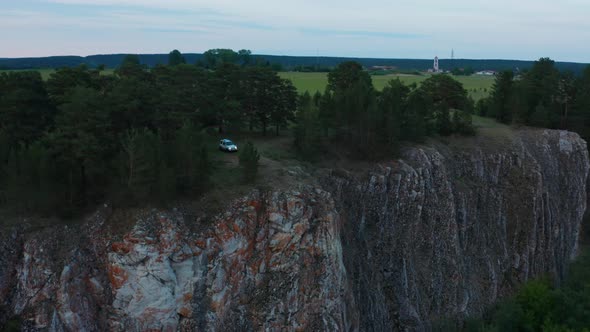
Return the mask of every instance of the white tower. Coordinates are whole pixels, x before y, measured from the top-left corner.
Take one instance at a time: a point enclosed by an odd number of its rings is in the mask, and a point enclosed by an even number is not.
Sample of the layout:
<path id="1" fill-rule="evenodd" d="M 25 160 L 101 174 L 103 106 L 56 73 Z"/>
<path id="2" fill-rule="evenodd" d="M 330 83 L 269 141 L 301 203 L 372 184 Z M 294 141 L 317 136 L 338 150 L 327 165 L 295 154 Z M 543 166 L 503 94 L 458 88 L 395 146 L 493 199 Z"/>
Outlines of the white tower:
<path id="1" fill-rule="evenodd" d="M 435 73 L 440 71 L 439 65 L 439 61 L 438 56 L 435 56 L 434 61 L 433 71 L 435 72 Z"/>

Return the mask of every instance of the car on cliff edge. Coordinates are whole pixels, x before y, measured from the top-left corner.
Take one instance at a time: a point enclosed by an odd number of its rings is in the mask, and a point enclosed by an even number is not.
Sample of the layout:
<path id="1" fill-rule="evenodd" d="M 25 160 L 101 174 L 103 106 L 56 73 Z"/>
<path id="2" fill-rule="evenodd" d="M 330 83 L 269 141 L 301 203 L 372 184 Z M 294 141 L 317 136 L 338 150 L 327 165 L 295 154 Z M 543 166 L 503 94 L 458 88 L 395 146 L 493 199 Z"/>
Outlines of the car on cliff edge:
<path id="1" fill-rule="evenodd" d="M 230 140 L 228 139 L 222 139 L 221 141 L 220 139 L 219 150 L 229 152 L 236 152 L 239 150 L 238 149 L 237 145 Z"/>

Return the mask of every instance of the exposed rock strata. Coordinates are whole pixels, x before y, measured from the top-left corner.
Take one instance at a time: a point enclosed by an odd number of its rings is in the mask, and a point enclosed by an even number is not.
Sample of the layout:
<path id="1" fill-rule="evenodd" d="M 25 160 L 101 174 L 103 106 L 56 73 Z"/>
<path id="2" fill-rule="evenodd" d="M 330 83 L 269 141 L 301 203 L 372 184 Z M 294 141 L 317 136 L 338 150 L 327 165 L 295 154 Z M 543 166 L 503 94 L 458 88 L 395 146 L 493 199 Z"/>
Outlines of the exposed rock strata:
<path id="1" fill-rule="evenodd" d="M 2 243 L 7 247 L 17 249 L 3 253 L 1 275 L 4 315 L 18 315 L 27 320 L 28 326 L 51 331 L 147 331 L 203 331 L 292 330 L 296 331 L 337 330 L 350 324 L 346 315 L 347 293 L 343 288 L 347 278 L 343 263 L 338 216 L 328 193 L 317 189 L 306 193 L 288 192 L 253 193 L 247 198 L 237 201 L 211 225 L 198 233 L 191 232 L 183 216 L 173 212 L 152 211 L 139 217 L 133 229 L 120 241 L 109 242 L 109 231 L 104 227 L 105 215 L 99 213 L 78 229 L 59 227 L 31 234 L 11 235 Z M 20 259 L 13 256 L 20 249 Z"/>
<path id="2" fill-rule="evenodd" d="M 586 143 L 573 133 L 555 131 L 521 131 L 505 146 L 484 150 L 476 146 L 452 147 L 441 145 L 406 149 L 401 160 L 376 166 L 368 176 L 355 177 L 345 172 L 331 172 L 320 179 L 321 186 L 306 186 L 294 191 L 255 192 L 229 205 L 226 211 L 209 223 L 171 211 L 147 211 L 134 215 L 131 228 L 121 236 L 109 226 L 110 208 L 102 208 L 82 225 L 58 226 L 37 230 L 24 226 L 0 232 L 0 326 L 10 317 L 20 316 L 25 330 L 69 331 L 249 331 L 352 331 L 429 330 L 442 318 L 476 315 L 499 298 L 510 294 L 524 280 L 547 273 L 559 280 L 577 249 L 577 241 L 586 200 L 585 185 L 589 166 Z"/>
<path id="3" fill-rule="evenodd" d="M 568 263 L 576 254 L 581 222 L 586 206 L 586 181 L 588 173 L 588 155 L 585 142 L 575 134 L 566 131 L 520 131 L 509 143 L 485 150 L 475 146 L 458 149 L 440 145 L 429 148 L 414 148 L 404 151 L 402 160 L 385 165 L 371 173 L 365 182 L 345 175 L 326 178 L 325 186 L 332 191 L 342 216 L 344 259 L 361 319 L 362 329 L 382 331 L 405 328 L 427 329 L 440 320 L 479 314 L 500 297 L 511 294 L 521 282 L 546 273 L 559 282 Z"/>

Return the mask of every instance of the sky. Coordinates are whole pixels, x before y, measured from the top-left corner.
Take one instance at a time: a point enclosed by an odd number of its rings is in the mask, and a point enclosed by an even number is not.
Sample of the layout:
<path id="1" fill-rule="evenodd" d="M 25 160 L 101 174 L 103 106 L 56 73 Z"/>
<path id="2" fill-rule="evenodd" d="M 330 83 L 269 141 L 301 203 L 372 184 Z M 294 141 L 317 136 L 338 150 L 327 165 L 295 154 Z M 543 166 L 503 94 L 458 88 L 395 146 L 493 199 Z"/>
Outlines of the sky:
<path id="1" fill-rule="evenodd" d="M 511 59 L 532 60 L 547 56 L 555 60 L 590 63 L 590 0 L 436 0 L 290 0 L 17 0 L 0 0 L 0 57 L 32 57 L 58 55 L 82 55 L 122 53 L 167 53 L 174 49 L 187 53 L 200 53 L 213 48 L 250 49 L 254 54 L 407 58 L 450 58 L 453 49 L 455 58 L 484 59 Z"/>

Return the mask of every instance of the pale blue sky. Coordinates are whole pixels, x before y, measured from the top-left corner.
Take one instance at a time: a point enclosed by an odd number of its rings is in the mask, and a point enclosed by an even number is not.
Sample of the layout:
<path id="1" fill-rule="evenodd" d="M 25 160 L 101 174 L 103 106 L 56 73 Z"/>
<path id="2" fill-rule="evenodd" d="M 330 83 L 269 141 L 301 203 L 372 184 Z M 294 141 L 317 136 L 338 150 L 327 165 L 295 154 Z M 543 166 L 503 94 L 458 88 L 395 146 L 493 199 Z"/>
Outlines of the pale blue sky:
<path id="1" fill-rule="evenodd" d="M 348 56 L 363 57 L 416 58 L 449 57 L 453 48 L 457 58 L 498 58 L 527 60 L 547 56 L 560 61 L 590 62 L 590 0 L 498 0 L 494 1 L 474 0 L 367 0 L 363 1 L 333 0 L 299 0 L 295 1 L 265 0 L 0 0 L 0 57 L 107 54 L 114 53 L 166 53 L 176 48 L 183 52 L 201 52 L 213 48 L 250 49 L 257 54 Z"/>

